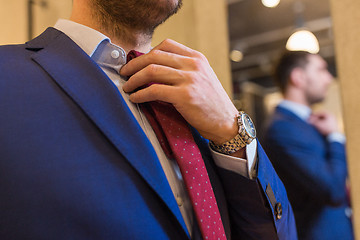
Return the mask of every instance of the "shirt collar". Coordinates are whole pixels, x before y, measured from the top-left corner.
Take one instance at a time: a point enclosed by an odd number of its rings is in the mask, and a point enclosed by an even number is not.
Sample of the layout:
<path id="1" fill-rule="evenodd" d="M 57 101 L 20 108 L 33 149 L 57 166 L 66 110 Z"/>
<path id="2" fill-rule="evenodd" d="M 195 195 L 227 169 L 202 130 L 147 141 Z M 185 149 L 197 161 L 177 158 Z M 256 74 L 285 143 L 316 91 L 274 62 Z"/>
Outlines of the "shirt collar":
<path id="1" fill-rule="evenodd" d="M 72 21 L 63 19 L 59 19 L 55 25 L 54 28 L 61 31 L 69 37 L 84 51 L 99 65 L 102 67 L 114 69 L 118 73 L 120 69 L 126 62 L 126 54 L 124 50 L 120 47 L 111 43 L 111 40 L 106 36 L 98 31 L 86 26 L 76 23 Z"/>
<path id="2" fill-rule="evenodd" d="M 306 120 L 310 117 L 312 110 L 307 106 L 300 104 L 287 100 L 282 100 L 278 106 L 283 108 L 291 112 L 297 116 L 304 121 L 308 121 Z"/>
<path id="3" fill-rule="evenodd" d="M 89 27 L 76 23 L 72 21 L 63 19 L 59 19 L 56 23 L 54 27 L 55 28 L 60 31 L 64 33 L 69 37 L 83 50 L 91 57 L 97 48 L 100 43 L 105 40 L 111 41 L 108 37 L 101 33 Z"/>

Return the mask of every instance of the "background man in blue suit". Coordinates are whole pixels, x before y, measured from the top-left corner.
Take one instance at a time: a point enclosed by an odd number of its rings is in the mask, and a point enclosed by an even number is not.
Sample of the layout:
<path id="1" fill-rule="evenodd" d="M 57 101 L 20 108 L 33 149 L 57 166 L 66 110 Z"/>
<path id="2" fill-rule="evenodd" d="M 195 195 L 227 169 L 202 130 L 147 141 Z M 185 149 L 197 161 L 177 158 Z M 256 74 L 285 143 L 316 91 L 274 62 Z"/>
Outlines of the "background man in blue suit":
<path id="1" fill-rule="evenodd" d="M 301 51 L 286 52 L 281 58 L 276 68 L 275 80 L 283 94 L 285 100 L 278 105 L 271 119 L 266 135 L 264 145 L 269 157 L 286 188 L 294 211 L 299 239 L 353 239 L 351 222 L 349 217 L 351 213 L 347 200 L 346 187 L 347 170 L 344 144 L 345 140 L 343 135 L 337 132 L 337 123 L 334 116 L 325 112 L 313 113 L 310 107 L 314 104 L 322 101 L 332 80 L 332 76 L 328 71 L 326 62 L 321 56 Z"/>
<path id="2" fill-rule="evenodd" d="M 71 20 L 59 20 L 56 25 L 26 44 L 0 47 L 0 240 L 35 239 L 87 239 L 136 239 L 202 239 L 192 207 L 176 162 L 165 155 L 151 127 L 137 103 L 159 100 L 172 103 L 193 128 L 193 135 L 203 157 L 219 208 L 227 239 L 297 239 L 293 214 L 284 188 L 257 140 L 229 155 L 212 150 L 209 146 L 208 139 L 218 146 L 238 135 L 239 127 L 237 119 L 238 112 L 232 103 L 203 55 L 169 39 L 152 49 L 150 45 L 153 29 L 180 8 L 181 0 L 74 0 Z M 126 55 L 132 49 L 147 53 L 126 64 Z M 160 82 L 138 91 L 138 87 L 150 82 Z M 124 76 L 131 76 L 126 83 Z"/>

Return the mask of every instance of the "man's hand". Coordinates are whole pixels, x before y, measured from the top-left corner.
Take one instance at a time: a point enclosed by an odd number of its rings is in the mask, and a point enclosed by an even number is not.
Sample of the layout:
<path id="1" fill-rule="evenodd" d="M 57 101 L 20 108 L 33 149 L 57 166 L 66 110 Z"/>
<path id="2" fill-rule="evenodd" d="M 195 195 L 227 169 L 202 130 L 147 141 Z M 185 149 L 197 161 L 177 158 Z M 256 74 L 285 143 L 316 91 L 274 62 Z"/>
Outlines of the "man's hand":
<path id="1" fill-rule="evenodd" d="M 308 120 L 308 122 L 316 128 L 319 132 L 325 136 L 329 135 L 329 134 L 337 131 L 338 129 L 337 121 L 336 120 L 335 116 L 329 113 L 325 112 L 318 112 L 320 113 L 316 113 L 312 114 Z"/>
<path id="2" fill-rule="evenodd" d="M 213 70 L 204 55 L 172 40 L 165 40 L 153 49 L 147 54 L 135 58 L 120 70 L 120 74 L 124 76 L 131 76 L 123 86 L 124 91 L 130 94 L 130 100 L 135 103 L 140 103 L 157 100 L 171 103 L 185 119 L 186 121 L 198 130 L 201 135 L 217 144 L 223 143 L 233 138 L 237 133 L 238 128 L 236 118 L 237 110 L 226 93 Z M 138 90 L 138 88 L 149 83 L 160 83 L 158 84 L 153 84 L 148 87 Z"/>

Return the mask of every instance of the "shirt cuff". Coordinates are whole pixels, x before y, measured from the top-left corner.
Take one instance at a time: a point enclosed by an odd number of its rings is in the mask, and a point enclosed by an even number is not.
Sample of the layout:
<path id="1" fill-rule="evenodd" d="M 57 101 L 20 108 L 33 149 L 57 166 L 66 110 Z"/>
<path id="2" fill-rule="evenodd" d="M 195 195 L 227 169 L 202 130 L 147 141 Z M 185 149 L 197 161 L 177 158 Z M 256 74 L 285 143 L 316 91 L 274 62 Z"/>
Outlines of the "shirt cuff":
<path id="1" fill-rule="evenodd" d="M 232 171 L 250 179 L 256 178 L 257 174 L 257 172 L 255 168 L 257 159 L 257 141 L 255 138 L 250 144 L 246 146 L 246 153 L 247 159 L 240 158 L 234 157 L 220 153 L 215 151 L 209 146 L 212 155 L 216 165 L 219 167 Z"/>
<path id="2" fill-rule="evenodd" d="M 327 137 L 327 141 L 330 142 L 338 142 L 342 144 L 345 144 L 346 140 L 345 136 L 341 133 L 337 132 L 334 132 L 330 134 Z"/>

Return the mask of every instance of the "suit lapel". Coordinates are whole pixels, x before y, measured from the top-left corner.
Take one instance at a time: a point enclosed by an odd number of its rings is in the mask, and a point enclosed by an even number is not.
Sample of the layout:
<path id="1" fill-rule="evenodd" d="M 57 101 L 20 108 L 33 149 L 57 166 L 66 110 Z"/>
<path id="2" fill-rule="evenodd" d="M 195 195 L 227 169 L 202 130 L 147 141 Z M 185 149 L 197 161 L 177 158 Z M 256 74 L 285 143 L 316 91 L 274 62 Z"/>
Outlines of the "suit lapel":
<path id="1" fill-rule="evenodd" d="M 129 162 L 160 197 L 166 204 L 176 217 L 186 232 L 186 227 L 165 175 L 156 154 L 149 141 L 129 109 L 115 86 L 91 58 L 64 34 L 52 28 L 50 28 L 37 38 L 27 43 L 26 48 L 32 50 L 36 50 L 32 57 L 34 61 L 38 63 L 69 96 L 97 126 L 110 141 Z"/>

